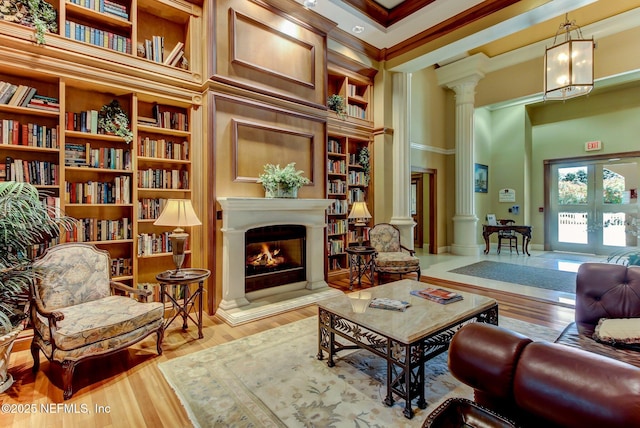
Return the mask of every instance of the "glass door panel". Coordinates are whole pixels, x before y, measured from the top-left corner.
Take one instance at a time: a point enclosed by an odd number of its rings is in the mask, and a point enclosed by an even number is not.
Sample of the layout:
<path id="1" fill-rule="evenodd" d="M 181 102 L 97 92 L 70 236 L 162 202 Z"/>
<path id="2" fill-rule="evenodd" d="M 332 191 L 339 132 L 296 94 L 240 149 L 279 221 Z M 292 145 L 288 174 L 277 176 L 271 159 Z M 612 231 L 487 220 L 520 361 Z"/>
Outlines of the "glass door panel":
<path id="1" fill-rule="evenodd" d="M 609 254 L 619 248 L 638 245 L 638 198 L 637 194 L 640 183 L 639 158 L 626 158 L 577 163 L 570 163 L 553 165 L 551 171 L 554 185 L 550 192 L 551 212 L 549 228 L 549 243 L 552 250 L 581 252 L 600 254 Z"/>

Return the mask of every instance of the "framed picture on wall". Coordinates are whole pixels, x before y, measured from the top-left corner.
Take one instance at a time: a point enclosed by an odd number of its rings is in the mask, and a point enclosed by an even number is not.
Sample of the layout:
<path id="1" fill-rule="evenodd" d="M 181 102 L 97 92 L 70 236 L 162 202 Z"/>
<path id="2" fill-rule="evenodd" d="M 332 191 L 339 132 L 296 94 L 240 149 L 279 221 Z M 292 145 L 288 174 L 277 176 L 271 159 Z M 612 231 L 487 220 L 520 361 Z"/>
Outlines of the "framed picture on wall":
<path id="1" fill-rule="evenodd" d="M 488 167 L 489 166 L 475 163 L 475 167 L 474 176 L 475 192 L 482 193 L 488 193 Z"/>

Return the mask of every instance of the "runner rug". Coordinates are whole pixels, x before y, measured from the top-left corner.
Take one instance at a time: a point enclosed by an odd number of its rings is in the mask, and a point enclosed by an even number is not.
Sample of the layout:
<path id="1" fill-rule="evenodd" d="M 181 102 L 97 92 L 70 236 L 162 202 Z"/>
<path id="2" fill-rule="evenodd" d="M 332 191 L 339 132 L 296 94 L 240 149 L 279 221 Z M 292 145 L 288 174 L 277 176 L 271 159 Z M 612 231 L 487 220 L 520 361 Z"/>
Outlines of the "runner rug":
<path id="1" fill-rule="evenodd" d="M 471 389 L 455 380 L 448 372 L 446 352 L 427 363 L 425 392 L 428 408 L 421 410 L 414 406 L 416 414 L 411 421 L 403 417 L 404 400 L 399 400 L 390 408 L 381 403 L 385 396 L 386 362 L 365 350 L 355 350 L 348 354 L 338 354 L 333 368 L 328 367 L 325 360 L 317 360 L 318 335 L 317 316 L 306 319 L 161 363 L 159 368 L 180 399 L 195 427 L 201 427 L 383 427 L 420 427 L 427 415 L 449 396 L 472 397 Z M 500 324 L 534 338 L 553 341 L 560 332 L 512 319 L 501 317 Z"/>
<path id="2" fill-rule="evenodd" d="M 454 273 L 523 285 L 575 294 L 576 273 L 558 270 L 499 262 L 487 261 L 482 261 L 448 271 Z"/>

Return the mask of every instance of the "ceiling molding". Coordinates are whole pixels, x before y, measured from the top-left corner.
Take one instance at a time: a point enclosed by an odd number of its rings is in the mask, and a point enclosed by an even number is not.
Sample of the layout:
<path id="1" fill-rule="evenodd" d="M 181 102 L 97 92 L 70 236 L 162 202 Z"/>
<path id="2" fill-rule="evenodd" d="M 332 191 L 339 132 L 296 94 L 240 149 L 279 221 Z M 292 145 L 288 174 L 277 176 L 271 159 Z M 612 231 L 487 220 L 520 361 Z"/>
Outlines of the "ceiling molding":
<path id="1" fill-rule="evenodd" d="M 387 28 L 426 6 L 437 0 L 425 0 L 403 1 L 391 8 L 387 8 L 375 1 L 371 0 L 342 0 L 363 14 L 384 27 Z"/>

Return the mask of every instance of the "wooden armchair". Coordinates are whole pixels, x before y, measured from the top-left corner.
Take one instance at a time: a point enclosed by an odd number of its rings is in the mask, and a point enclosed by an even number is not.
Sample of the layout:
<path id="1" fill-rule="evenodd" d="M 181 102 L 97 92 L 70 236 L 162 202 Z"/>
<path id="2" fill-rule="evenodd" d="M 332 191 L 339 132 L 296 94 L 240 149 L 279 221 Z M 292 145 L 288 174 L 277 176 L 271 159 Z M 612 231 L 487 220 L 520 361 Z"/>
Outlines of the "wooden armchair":
<path id="1" fill-rule="evenodd" d="M 498 242 L 497 253 L 500 254 L 501 249 L 503 240 L 509 242 L 509 246 L 510 254 L 514 248 L 519 256 L 518 245 L 518 239 L 515 231 L 511 230 L 500 230 L 498 233 Z M 515 221 L 511 219 L 499 219 L 498 222 L 501 225 L 506 226 L 515 224 Z"/>
<path id="2" fill-rule="evenodd" d="M 63 399 L 69 399 L 73 395 L 72 379 L 75 366 L 82 361 L 114 353 L 136 343 L 152 333 L 157 333 L 157 353 L 162 354 L 164 306 L 161 302 L 144 303 L 129 297 L 129 293 L 146 296 L 152 293 L 147 290 L 138 290 L 110 280 L 110 257 L 108 252 L 89 244 L 67 243 L 52 247 L 33 264 L 39 279 L 31 286 L 30 317 L 34 332 L 31 350 L 34 362 L 33 372 L 39 371 L 39 350 L 51 361 L 62 366 Z M 127 295 L 111 295 L 112 290 L 122 290 Z"/>
<path id="3" fill-rule="evenodd" d="M 416 253 L 400 244 L 400 231 L 393 225 L 386 223 L 379 223 L 370 229 L 369 234 L 370 244 L 376 251 L 374 263 L 374 269 L 378 274 L 378 284 L 380 284 L 381 274 L 399 274 L 401 279 L 403 274 L 413 273 L 417 273 L 417 280 L 420 279 L 421 272 L 419 260 L 414 254 Z"/>

